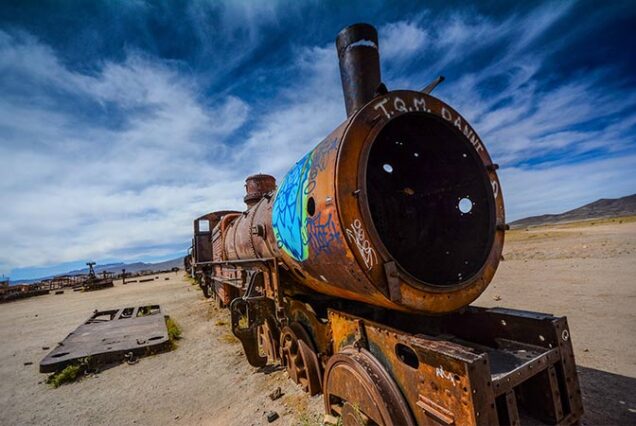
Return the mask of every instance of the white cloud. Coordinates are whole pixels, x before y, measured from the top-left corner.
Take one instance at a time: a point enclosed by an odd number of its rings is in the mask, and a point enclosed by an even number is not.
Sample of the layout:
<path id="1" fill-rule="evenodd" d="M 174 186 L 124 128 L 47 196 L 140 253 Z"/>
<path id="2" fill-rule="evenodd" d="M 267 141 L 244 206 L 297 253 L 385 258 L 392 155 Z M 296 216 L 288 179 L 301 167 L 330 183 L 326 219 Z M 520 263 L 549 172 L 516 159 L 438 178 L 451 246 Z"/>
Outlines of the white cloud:
<path id="1" fill-rule="evenodd" d="M 199 81 L 165 62 L 133 52 L 121 63 L 107 62 L 89 75 L 68 69 L 53 50 L 27 35 L 10 35 L 0 31 L 0 75 L 16 77 L 15 85 L 30 95 L 20 97 L 11 93 L 0 98 L 0 204 L 0 269 L 3 273 L 16 266 L 44 265 L 90 258 L 134 259 L 140 255 L 162 255 L 168 245 L 189 241 L 193 217 L 217 209 L 242 208 L 243 180 L 248 174 L 263 172 L 282 178 L 289 167 L 345 119 L 336 53 L 332 43 L 326 46 L 297 46 L 293 62 L 279 71 L 289 75 L 288 81 L 269 101 L 250 106 L 236 96 L 203 97 Z M 446 69 L 462 70 L 460 78 L 446 82 L 436 92 L 471 121 L 496 161 L 502 164 L 501 177 L 510 221 L 523 216 L 566 210 L 601 197 L 621 196 L 636 184 L 632 178 L 636 157 L 633 153 L 636 94 L 614 90 L 611 68 L 570 76 L 562 81 L 550 79 L 551 88 L 538 78 L 552 54 L 562 48 L 572 32 L 546 46 L 534 46 L 569 10 L 570 4 L 558 2 L 539 7 L 526 14 L 499 19 L 457 13 L 432 19 L 429 14 L 385 25 L 379 29 L 381 58 L 389 87 L 418 89 Z M 264 26 L 277 24 L 277 9 L 272 6 L 226 6 L 221 25 L 232 34 L 218 43 L 242 42 L 218 74 L 222 76 L 250 55 Z M 198 3 L 192 7 L 204 51 L 214 44 L 205 16 L 214 5 Z M 577 164 L 564 164 L 563 159 L 595 151 L 600 149 L 605 156 Z M 431 58 L 427 65 L 406 76 L 404 69 L 420 58 Z M 89 105 L 104 121 L 88 120 L 79 105 Z M 524 165 L 553 154 L 562 161 L 533 166 Z M 484 66 L 468 68 L 478 56 Z M 494 83 L 497 90 L 484 89 Z"/>
<path id="2" fill-rule="evenodd" d="M 502 169 L 500 175 L 505 203 L 507 207 L 507 220 L 511 221 L 525 217 L 548 213 L 559 213 L 572 209 L 601 198 L 616 198 L 626 195 L 625 188 L 632 188 L 636 191 L 636 174 L 628 172 L 636 169 L 636 154 L 614 158 L 593 160 L 582 163 L 530 168 L 511 167 Z"/>
<path id="3" fill-rule="evenodd" d="M 401 21 L 395 23 L 391 23 L 384 26 L 379 30 L 379 36 L 381 40 L 379 44 L 382 60 L 389 61 L 402 61 L 408 58 L 416 52 L 420 51 L 426 48 L 426 43 L 429 37 L 426 31 L 413 22 Z"/>
<path id="4" fill-rule="evenodd" d="M 571 4 L 563 2 L 539 7 L 526 15 L 516 16 L 497 22 L 477 16 L 452 15 L 447 22 L 437 22 L 426 27 L 435 29 L 429 34 L 425 49 L 415 53 L 435 58 L 432 65 L 423 71 L 429 80 L 447 66 L 462 69 L 488 46 L 491 57 L 484 67 L 466 70 L 458 80 L 445 82 L 437 93 L 468 118 L 479 133 L 495 161 L 504 166 L 500 173 L 509 221 L 532 215 L 565 211 L 600 198 L 620 197 L 636 191 L 634 138 L 636 95 L 631 91 L 625 91 L 623 82 L 614 77 L 615 73 L 610 64 L 605 68 L 572 75 L 562 80 L 540 80 L 538 76 L 553 54 L 566 47 L 565 40 L 572 40 L 577 32 L 584 31 L 592 22 L 587 22 L 547 44 L 532 46 L 569 12 Z M 410 87 L 421 87 L 426 79 L 419 73 L 399 81 Z M 591 152 L 602 152 L 585 160 L 571 161 L 574 157 Z M 485 88 L 494 81 L 498 90 Z M 494 50 L 494 43 L 502 46 Z"/>
<path id="5" fill-rule="evenodd" d="M 300 49 L 295 62 L 291 67 L 291 72 L 302 77 L 283 89 L 276 101 L 265 107 L 254 130 L 250 133 L 244 146 L 236 152 L 233 161 L 237 164 L 243 163 L 251 166 L 253 172 L 265 172 L 274 175 L 280 179 L 290 167 L 340 124 L 346 118 L 339 77 L 337 56 L 333 47 L 311 47 Z"/>
<path id="6" fill-rule="evenodd" d="M 18 75 L 31 86 L 27 97 L 3 97 L 0 101 L 0 157 L 3 161 L 0 177 L 0 242 L 0 269 L 5 272 L 16 266 L 51 264 L 79 259 L 108 257 L 127 248 L 188 242 L 192 217 L 215 208 L 241 207 L 242 170 L 222 161 L 229 155 L 224 139 L 245 123 L 250 108 L 235 96 L 208 103 L 199 98 L 196 82 L 180 74 L 167 64 L 132 53 L 124 63 L 105 63 L 99 71 L 90 75 L 72 71 L 61 64 L 53 51 L 27 36 L 15 37 L 0 32 L 0 71 L 5 75 Z M 95 123 L 83 117 L 82 112 L 70 110 L 68 100 L 99 110 L 99 106 L 117 110 L 123 116 L 121 126 Z"/>

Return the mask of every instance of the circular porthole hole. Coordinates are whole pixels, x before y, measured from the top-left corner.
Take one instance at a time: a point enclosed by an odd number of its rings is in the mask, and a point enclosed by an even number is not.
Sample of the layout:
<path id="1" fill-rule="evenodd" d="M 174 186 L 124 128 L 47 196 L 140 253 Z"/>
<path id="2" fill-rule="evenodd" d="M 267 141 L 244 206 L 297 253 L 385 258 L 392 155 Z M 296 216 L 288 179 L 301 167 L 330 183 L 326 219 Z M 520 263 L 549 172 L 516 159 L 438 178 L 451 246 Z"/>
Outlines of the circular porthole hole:
<path id="1" fill-rule="evenodd" d="M 393 172 L 393 168 L 390 164 L 386 163 L 382 166 L 384 171 L 388 173 L 392 173 Z"/>
<path id="2" fill-rule="evenodd" d="M 315 201 L 313 197 L 309 197 L 309 198 L 307 201 L 307 214 L 310 216 L 314 216 L 316 209 Z"/>
<path id="3" fill-rule="evenodd" d="M 419 361 L 417 355 L 413 349 L 403 344 L 399 343 L 395 347 L 395 352 L 399 359 L 405 364 L 412 368 L 417 369 L 419 365 Z"/>
<path id="4" fill-rule="evenodd" d="M 464 214 L 468 213 L 472 210 L 473 206 L 473 202 L 468 198 L 464 197 L 459 200 L 458 207 L 461 213 Z"/>

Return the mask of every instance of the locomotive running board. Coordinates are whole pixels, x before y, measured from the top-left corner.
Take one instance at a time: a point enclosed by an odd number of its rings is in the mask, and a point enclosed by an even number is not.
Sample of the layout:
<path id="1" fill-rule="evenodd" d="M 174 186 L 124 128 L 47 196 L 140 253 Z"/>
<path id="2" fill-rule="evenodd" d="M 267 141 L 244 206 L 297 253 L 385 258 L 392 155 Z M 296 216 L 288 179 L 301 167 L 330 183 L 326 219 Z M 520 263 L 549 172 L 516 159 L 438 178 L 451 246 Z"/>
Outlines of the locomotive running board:
<path id="1" fill-rule="evenodd" d="M 91 365 L 103 364 L 124 361 L 124 355 L 131 353 L 136 357 L 152 353 L 157 353 L 169 349 L 171 345 L 168 335 L 165 318 L 159 305 L 150 305 L 137 307 L 128 307 L 94 312 L 86 321 L 70 334 L 40 362 L 40 373 L 48 373 L 58 371 L 69 365 L 80 361 L 89 357 Z"/>
<path id="2" fill-rule="evenodd" d="M 329 317 L 335 353 L 355 347 L 367 350 L 380 362 L 396 383 L 417 424 L 428 424 L 432 421 L 445 425 L 473 424 L 478 425 L 522 425 L 529 421 L 534 425 L 537 420 L 550 424 L 566 425 L 578 423 L 583 413 L 581 396 L 566 317 L 507 309 L 489 309 L 470 307 L 463 312 L 439 317 L 400 314 L 388 320 L 392 327 L 338 311 L 330 310 Z"/>

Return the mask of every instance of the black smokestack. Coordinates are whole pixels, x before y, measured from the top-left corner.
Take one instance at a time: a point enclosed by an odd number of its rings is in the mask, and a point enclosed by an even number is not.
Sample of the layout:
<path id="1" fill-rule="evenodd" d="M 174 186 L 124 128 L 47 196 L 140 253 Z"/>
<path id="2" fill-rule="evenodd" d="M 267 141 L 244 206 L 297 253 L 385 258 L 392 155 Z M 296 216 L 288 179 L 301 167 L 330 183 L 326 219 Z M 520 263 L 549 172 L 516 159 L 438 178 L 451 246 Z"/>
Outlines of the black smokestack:
<path id="1" fill-rule="evenodd" d="M 375 92 L 381 82 L 377 31 L 372 25 L 360 23 L 345 27 L 337 36 L 336 43 L 347 116 L 351 116 L 358 109 L 375 97 Z"/>

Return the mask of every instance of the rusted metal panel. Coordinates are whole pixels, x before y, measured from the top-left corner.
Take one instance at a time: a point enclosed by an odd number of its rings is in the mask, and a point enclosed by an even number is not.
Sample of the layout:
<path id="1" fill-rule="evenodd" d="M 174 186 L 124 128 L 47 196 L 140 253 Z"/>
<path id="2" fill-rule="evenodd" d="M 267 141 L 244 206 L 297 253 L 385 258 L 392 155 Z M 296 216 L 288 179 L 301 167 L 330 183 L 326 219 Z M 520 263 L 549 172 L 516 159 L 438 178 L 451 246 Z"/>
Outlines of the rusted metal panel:
<path id="1" fill-rule="evenodd" d="M 459 345 L 443 340 L 438 341 L 409 335 L 401 331 L 366 320 L 364 322 L 370 352 L 380 361 L 385 369 L 395 380 L 409 405 L 417 424 L 437 424 L 448 419 L 453 424 L 478 424 L 474 403 L 471 385 L 469 378 L 469 368 L 484 370 L 483 357 Z M 357 323 L 358 319 L 349 315 L 332 311 L 329 316 L 333 331 L 335 347 L 340 349 L 354 345 L 359 336 Z M 486 412 L 480 412 L 480 416 L 486 417 Z M 445 414 L 451 412 L 452 416 Z"/>
<path id="2" fill-rule="evenodd" d="M 128 307 L 94 312 L 86 321 L 70 334 L 40 362 L 40 372 L 46 373 L 60 370 L 68 365 L 89 357 L 92 365 L 102 363 L 124 361 L 124 355 L 131 352 L 136 356 L 163 351 L 169 348 L 170 344 L 164 316 L 159 305 L 147 305 L 149 306 Z"/>
<path id="3" fill-rule="evenodd" d="M 480 343 L 464 340 L 459 336 L 447 334 L 448 330 L 432 327 L 428 331 L 435 334 L 413 334 L 342 312 L 330 311 L 329 316 L 335 353 L 354 348 L 367 348 L 396 382 L 409 405 L 417 424 L 513 424 L 519 421 L 518 405 L 523 406 L 527 416 L 553 424 L 564 424 L 580 419 L 580 395 L 567 393 L 566 382 L 578 387 L 578 380 L 575 372 L 559 378 L 558 370 L 562 369 L 563 354 L 558 346 L 539 346 L 527 342 L 536 333 L 550 334 L 544 324 L 551 324 L 554 330 L 560 319 L 543 315 L 539 322 L 528 321 L 527 313 L 506 310 L 506 326 L 515 329 L 519 337 L 516 341 L 500 338 L 496 330 Z M 491 312 L 484 309 L 476 309 L 469 315 L 458 315 L 452 319 L 456 328 L 469 335 L 472 321 L 488 322 Z M 412 323 L 417 324 L 417 317 L 409 316 Z M 360 331 L 361 323 L 364 328 L 364 340 Z"/>

